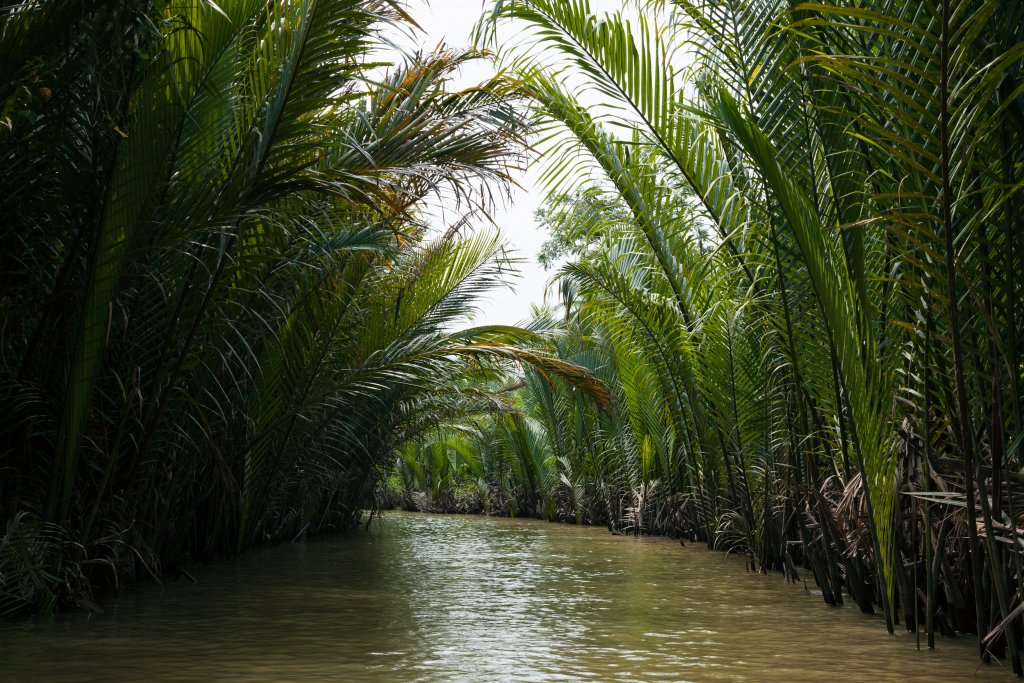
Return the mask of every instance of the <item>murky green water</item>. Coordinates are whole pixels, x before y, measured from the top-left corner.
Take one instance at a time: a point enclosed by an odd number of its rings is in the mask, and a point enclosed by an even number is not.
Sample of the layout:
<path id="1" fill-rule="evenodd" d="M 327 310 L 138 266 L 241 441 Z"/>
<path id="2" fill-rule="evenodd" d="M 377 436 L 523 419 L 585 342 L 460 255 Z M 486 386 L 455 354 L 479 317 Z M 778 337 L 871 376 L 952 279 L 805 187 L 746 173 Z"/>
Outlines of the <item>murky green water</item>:
<path id="1" fill-rule="evenodd" d="M 1004 668 L 975 668 L 970 641 L 940 641 L 937 652 L 916 652 L 913 635 L 888 636 L 881 621 L 848 608 L 833 609 L 779 577 L 745 573 L 740 560 L 665 540 L 610 536 L 606 531 L 531 521 L 389 513 L 383 525 L 367 533 L 269 550 L 203 569 L 195 586 L 185 582 L 140 587 L 111 602 L 107 613 L 90 618 L 80 615 L 0 628 L 0 681 L 617 681 L 891 681 L 1012 680 Z"/>

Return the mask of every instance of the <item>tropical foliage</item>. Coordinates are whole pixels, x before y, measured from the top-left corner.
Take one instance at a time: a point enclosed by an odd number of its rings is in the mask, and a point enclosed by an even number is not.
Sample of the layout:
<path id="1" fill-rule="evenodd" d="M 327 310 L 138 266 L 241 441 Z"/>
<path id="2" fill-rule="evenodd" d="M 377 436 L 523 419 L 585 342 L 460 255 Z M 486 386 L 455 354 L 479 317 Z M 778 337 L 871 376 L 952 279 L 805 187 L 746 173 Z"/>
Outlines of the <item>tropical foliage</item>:
<path id="1" fill-rule="evenodd" d="M 601 524 L 622 532 L 673 534 L 744 554 L 757 571 L 812 572 L 827 604 L 851 601 L 913 631 L 978 633 L 982 657 L 1007 654 L 1019 674 L 1024 600 L 1022 521 L 1024 338 L 1024 231 L 1019 204 L 1024 170 L 1024 6 L 995 0 L 635 0 L 600 16 L 587 0 L 494 0 L 477 26 L 477 49 L 392 58 L 381 29 L 411 22 L 393 0 L 106 1 L 102 2 L 8 2 L 0 10 L 0 223 L 3 227 L 0 497 L 0 611 L 89 601 L 90 589 L 276 540 L 355 525 L 363 507 L 389 502 L 427 510 L 484 511 Z M 539 311 L 525 327 L 466 327 L 477 295 L 504 282 L 515 267 L 497 234 L 464 226 L 430 230 L 428 205 L 440 201 L 473 212 L 510 181 L 527 148 L 539 151 L 549 200 L 540 218 L 552 235 L 540 258 L 556 270 L 561 306 Z M 489 50 L 495 51 L 501 75 L 470 89 L 450 91 L 448 77 Z"/>
<path id="2" fill-rule="evenodd" d="M 544 216 L 556 240 L 544 248 L 546 261 L 569 254 L 557 275 L 568 300 L 565 357 L 588 362 L 612 387 L 613 414 L 601 418 L 542 385 L 524 389 L 520 436 L 539 450 L 529 488 L 543 501 L 555 487 L 565 490 L 563 518 L 589 506 L 612 525 L 685 534 L 749 555 L 751 566 L 793 575 L 799 563 L 810 567 L 828 604 L 853 599 L 865 612 L 881 606 L 889 621 L 929 633 L 979 632 L 983 657 L 1007 651 L 1018 674 L 1022 603 L 1021 480 L 1022 295 L 1024 291 L 1024 236 L 1018 203 L 1024 165 L 1021 86 L 1023 9 L 1016 4 L 970 0 L 794 3 L 758 0 L 636 2 L 615 13 L 597 15 L 586 0 L 498 0 L 480 25 L 478 41 L 501 48 L 503 63 L 533 99 L 551 204 Z M 496 43 L 510 24 L 519 40 Z"/>
<path id="3" fill-rule="evenodd" d="M 600 391 L 582 371 L 545 355 L 540 338 L 522 329 L 465 327 L 476 296 L 505 282 L 512 266 L 497 232 L 429 229 L 425 207 L 442 200 L 471 213 L 505 185 L 522 152 L 522 121 L 513 107 L 517 89 L 496 81 L 453 92 L 446 80 L 477 52 L 441 51 L 380 62 L 382 28 L 406 22 L 399 6 L 376 0 L 183 2 L 7 2 L 3 11 L 0 149 L 3 241 L 0 495 L 0 612 L 89 601 L 93 588 L 117 584 L 140 573 L 160 577 L 190 562 L 237 552 L 256 543 L 349 527 L 372 502 L 373 481 L 383 457 L 438 416 L 478 411 L 488 396 L 465 381 L 511 363 L 532 363 Z"/>

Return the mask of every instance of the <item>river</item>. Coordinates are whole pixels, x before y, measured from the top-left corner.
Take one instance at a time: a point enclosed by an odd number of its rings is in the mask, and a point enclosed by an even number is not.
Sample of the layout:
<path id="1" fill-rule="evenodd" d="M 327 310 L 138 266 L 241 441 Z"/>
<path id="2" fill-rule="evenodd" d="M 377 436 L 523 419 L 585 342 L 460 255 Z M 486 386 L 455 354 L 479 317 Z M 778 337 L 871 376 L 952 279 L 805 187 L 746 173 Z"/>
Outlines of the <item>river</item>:
<path id="1" fill-rule="evenodd" d="M 935 652 L 916 651 L 914 634 L 887 635 L 881 618 L 862 615 L 854 608 L 833 608 L 779 576 L 747 573 L 741 559 L 664 539 L 612 536 L 604 529 L 472 516 L 436 516 L 389 512 L 372 530 L 250 553 L 235 561 L 215 563 L 196 572 L 197 581 L 142 585 L 106 602 L 103 615 L 70 614 L 0 627 L 0 680 L 33 682 L 124 681 L 466 681 L 890 681 L 1014 680 L 1002 666 L 977 667 L 972 639 L 939 639 Z"/>

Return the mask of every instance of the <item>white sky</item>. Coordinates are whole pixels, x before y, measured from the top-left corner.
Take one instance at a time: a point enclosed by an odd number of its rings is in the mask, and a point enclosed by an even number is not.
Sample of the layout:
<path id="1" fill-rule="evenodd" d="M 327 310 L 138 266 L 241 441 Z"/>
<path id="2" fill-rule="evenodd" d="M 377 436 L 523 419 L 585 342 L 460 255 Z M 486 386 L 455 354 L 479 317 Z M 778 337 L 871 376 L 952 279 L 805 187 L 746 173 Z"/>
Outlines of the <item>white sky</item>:
<path id="1" fill-rule="evenodd" d="M 493 218 L 515 256 L 523 260 L 519 267 L 522 276 L 515 282 L 515 290 L 496 290 L 479 306 L 480 312 L 473 324 L 517 324 L 529 320 L 531 305 L 543 304 L 547 284 L 556 271 L 545 271 L 537 261 L 537 255 L 547 235 L 535 222 L 534 213 L 543 201 L 543 193 L 536 187 L 540 169 L 535 167 L 519 175 L 517 181 L 520 186 L 512 189 L 512 196 L 494 210 Z M 489 2 L 482 0 L 408 0 L 407 11 L 425 32 L 417 37 L 423 49 L 430 50 L 442 41 L 452 48 L 469 46 L 471 30 Z M 493 65 L 481 60 L 463 69 L 458 85 L 481 82 L 494 73 Z M 611 0 L 592 0 L 591 5 L 596 12 L 620 10 L 624 3 Z M 438 228 L 442 230 L 455 219 L 450 215 Z"/>
<path id="2" fill-rule="evenodd" d="M 502 234 L 513 249 L 513 255 L 524 260 L 519 267 L 522 276 L 515 282 L 515 291 L 507 289 L 493 291 L 486 301 L 481 302 L 479 314 L 473 324 L 518 324 L 530 318 L 530 305 L 543 303 L 545 285 L 553 272 L 545 271 L 537 261 L 537 255 L 547 235 L 535 223 L 533 215 L 542 202 L 542 193 L 535 189 L 536 171 L 532 169 L 518 175 L 517 181 L 522 187 L 513 188 L 511 196 L 495 209 L 493 217 Z M 482 13 L 485 4 L 479 0 L 418 0 L 409 0 L 408 12 L 424 31 L 424 35 L 418 36 L 423 48 L 430 50 L 442 41 L 453 48 L 469 46 L 471 30 Z M 464 68 L 459 84 L 481 82 L 494 73 L 493 66 L 482 60 Z"/>

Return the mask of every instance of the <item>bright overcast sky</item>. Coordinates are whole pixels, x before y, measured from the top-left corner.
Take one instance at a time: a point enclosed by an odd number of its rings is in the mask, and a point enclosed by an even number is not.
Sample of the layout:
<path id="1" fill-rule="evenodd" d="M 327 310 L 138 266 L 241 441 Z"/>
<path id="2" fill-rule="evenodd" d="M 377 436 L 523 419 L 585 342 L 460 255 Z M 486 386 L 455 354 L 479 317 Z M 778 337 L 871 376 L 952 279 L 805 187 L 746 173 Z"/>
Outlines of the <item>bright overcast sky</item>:
<path id="1" fill-rule="evenodd" d="M 537 255 L 547 236 L 534 222 L 534 213 L 541 203 L 544 196 L 536 187 L 537 168 L 521 174 L 517 180 L 521 187 L 513 188 L 511 197 L 495 210 L 493 217 L 506 240 L 514 250 L 514 255 L 523 260 L 520 266 L 521 276 L 515 284 L 515 290 L 496 290 L 490 296 L 488 301 L 482 302 L 475 324 L 516 324 L 529 319 L 531 306 L 543 303 L 546 286 L 554 271 L 544 271 L 537 261 Z M 409 0 L 408 7 L 409 13 L 424 31 L 424 35 L 418 37 L 423 49 L 430 50 L 442 41 L 451 47 L 463 47 L 469 45 L 471 31 L 486 4 L 479 0 Z M 460 83 L 481 82 L 494 72 L 493 66 L 482 60 L 464 70 Z M 598 0 L 591 3 L 598 12 L 621 8 L 622 3 L 609 0 Z"/>
<path id="2" fill-rule="evenodd" d="M 552 275 L 540 266 L 536 257 L 546 236 L 536 225 L 532 215 L 542 202 L 542 194 L 534 189 L 533 172 L 529 171 L 518 177 L 519 188 L 513 188 L 511 196 L 495 209 L 493 216 L 506 241 L 514 248 L 514 255 L 524 260 L 520 265 L 521 276 L 515 284 L 515 292 L 507 289 L 494 291 L 480 307 L 481 311 L 474 322 L 478 324 L 516 324 L 529 319 L 531 304 L 542 304 L 546 282 Z M 469 45 L 471 31 L 485 5 L 479 0 L 410 0 L 408 7 L 410 14 L 423 29 L 425 35 L 419 37 L 424 48 L 430 50 L 442 41 L 452 47 L 463 47 Z M 491 64 L 481 61 L 464 69 L 460 81 L 480 82 L 495 72 Z"/>

